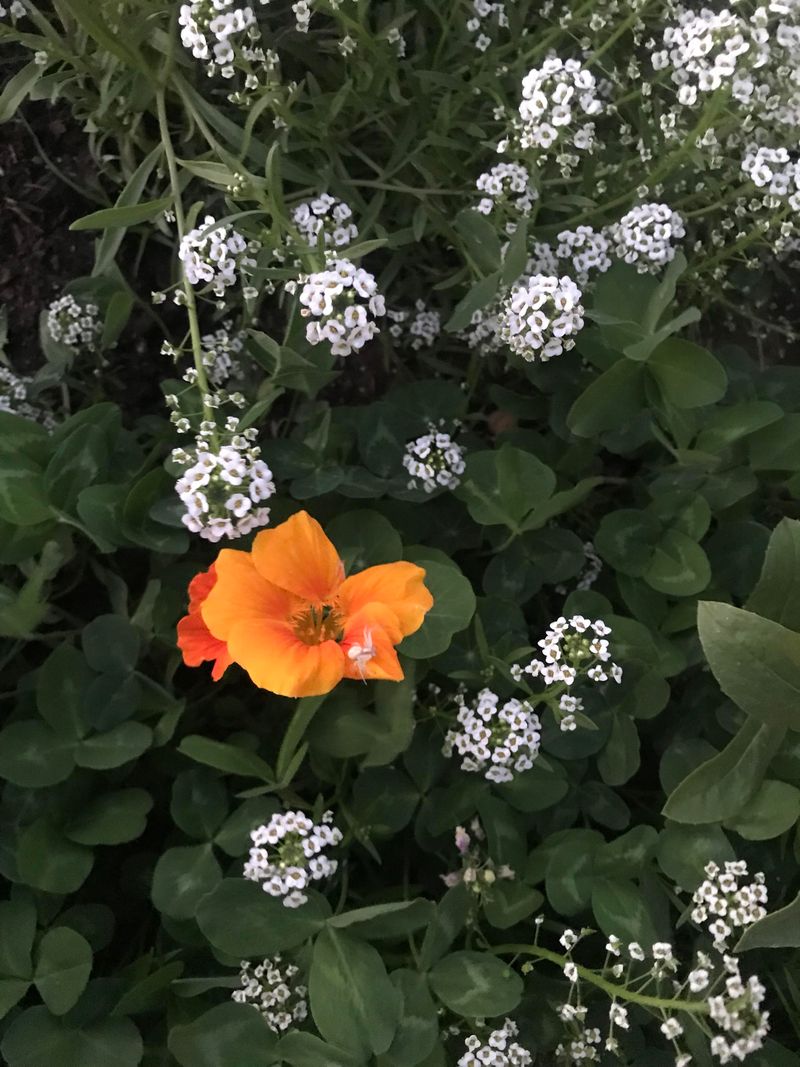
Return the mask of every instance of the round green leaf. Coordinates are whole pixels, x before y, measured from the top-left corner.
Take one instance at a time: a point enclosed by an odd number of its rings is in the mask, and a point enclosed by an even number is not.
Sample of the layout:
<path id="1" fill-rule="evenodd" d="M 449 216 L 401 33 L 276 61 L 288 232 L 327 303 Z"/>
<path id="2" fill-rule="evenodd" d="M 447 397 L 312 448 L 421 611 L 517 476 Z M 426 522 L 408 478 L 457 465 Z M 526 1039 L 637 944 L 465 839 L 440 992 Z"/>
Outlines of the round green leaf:
<path id="1" fill-rule="evenodd" d="M 434 604 L 426 616 L 421 628 L 402 642 L 398 649 L 401 654 L 416 659 L 428 658 L 446 651 L 450 644 L 453 634 L 466 628 L 471 620 L 476 606 L 475 594 L 470 583 L 457 567 L 422 559 L 415 561 L 426 570 L 425 583 L 434 598 Z"/>
<path id="2" fill-rule="evenodd" d="M 25 720 L 11 724 L 0 732 L 0 777 L 19 786 L 38 788 L 54 785 L 66 779 L 74 768 L 74 741 L 56 734 L 49 726 L 38 720 Z"/>
<path id="3" fill-rule="evenodd" d="M 747 840 L 758 841 L 767 840 L 777 837 L 794 826 L 800 817 L 800 791 L 794 786 L 781 781 L 768 779 L 763 782 L 758 790 L 739 814 L 725 823 L 725 827 L 735 832 Z"/>
<path id="4" fill-rule="evenodd" d="M 207 768 L 197 768 L 180 773 L 173 785 L 170 813 L 176 825 L 189 836 L 201 840 L 209 840 L 213 837 L 228 813 L 228 795 L 224 784 L 220 778 Z"/>
<path id="5" fill-rule="evenodd" d="M 45 1004 L 54 1015 L 62 1015 L 74 1006 L 86 986 L 92 967 L 92 950 L 87 941 L 77 932 L 67 927 L 56 927 L 47 931 L 40 942 L 34 982 Z"/>
<path id="6" fill-rule="evenodd" d="M 723 397 L 727 388 L 727 375 L 721 363 L 705 349 L 689 341 L 673 336 L 662 342 L 650 356 L 647 366 L 659 385 L 665 398 L 676 407 L 683 409 L 691 409 L 716 403 Z"/>
<path id="7" fill-rule="evenodd" d="M 109 615 L 98 616 L 84 628 L 82 636 L 82 648 L 88 662 L 96 671 L 123 674 L 133 669 L 138 659 L 140 644 L 139 631 L 126 619 L 118 615 Z"/>
<path id="8" fill-rule="evenodd" d="M 595 918 L 601 930 L 608 936 L 614 934 L 626 941 L 636 941 L 648 946 L 659 940 L 658 934 L 642 894 L 631 881 L 617 878 L 600 878 L 595 881 L 592 890 L 591 903 Z"/>
<path id="9" fill-rule="evenodd" d="M 85 739 L 75 751 L 75 762 L 80 766 L 98 770 L 104 770 L 116 768 L 138 757 L 150 746 L 153 736 L 152 730 L 140 722 L 124 722 L 111 730 Z"/>
<path id="10" fill-rule="evenodd" d="M 517 973 L 499 959 L 487 953 L 468 951 L 459 951 L 444 957 L 433 968 L 429 976 L 432 991 L 447 1008 L 459 1015 L 467 1017 L 492 1017 L 512 1012 L 520 1002 L 523 990 L 523 982 Z"/>
<path id="11" fill-rule="evenodd" d="M 347 512 L 339 515 L 326 525 L 326 532 L 335 545 L 344 564 L 346 573 L 357 572 L 371 566 L 398 560 L 402 557 L 402 540 L 390 522 L 380 513 L 364 509 Z"/>
<path id="12" fill-rule="evenodd" d="M 15 1019 L 4 1035 L 0 1049 L 9 1067 L 42 1067 L 47 1064 L 80 1067 L 138 1067 L 143 1055 L 142 1039 L 135 1025 L 127 1018 L 107 1018 L 81 1028 L 72 1028 L 61 1019 L 51 1015 L 45 1007 L 35 1007 L 29 1009 Z"/>
<path id="13" fill-rule="evenodd" d="M 222 873 L 209 843 L 200 845 L 170 848 L 160 856 L 154 871 L 151 895 L 155 906 L 164 914 L 175 919 L 188 919 L 194 917 L 199 901 L 216 887 L 222 879 Z"/>
<path id="14" fill-rule="evenodd" d="M 18 841 L 17 861 L 20 878 L 29 885 L 47 892 L 65 895 L 76 891 L 89 875 L 93 864 L 92 850 L 68 840 L 46 819 L 40 818 L 21 831 Z"/>
<path id="15" fill-rule="evenodd" d="M 135 840 L 145 831 L 147 814 L 153 806 L 152 798 L 146 791 L 138 788 L 131 788 L 101 795 L 88 803 L 66 828 L 65 833 L 70 840 L 86 845 L 113 845 Z"/>
<path id="16" fill-rule="evenodd" d="M 261 1014 L 248 1005 L 230 1002 L 217 1005 L 187 1025 L 173 1027 L 169 1033 L 168 1048 L 181 1067 L 242 1067 L 270 1067 L 274 1060 L 273 1049 L 277 1039 Z"/>
<path id="17" fill-rule="evenodd" d="M 721 866 L 727 861 L 735 859 L 734 851 L 723 831 L 716 826 L 694 827 L 668 825 L 660 836 L 657 851 L 658 864 L 667 876 L 685 891 L 691 892 L 704 880 L 704 867 L 712 860 Z"/>
<path id="18" fill-rule="evenodd" d="M 672 596 L 693 596 L 705 589 L 711 578 L 711 569 L 706 555 L 702 548 L 690 537 L 675 528 L 671 528 L 665 531 L 655 548 L 652 558 L 643 575 L 644 579 L 650 587 L 659 592 Z"/>
<path id="19" fill-rule="evenodd" d="M 235 958 L 247 958 L 271 956 L 301 944 L 321 928 L 330 911 L 327 901 L 317 893 L 309 892 L 309 901 L 298 909 L 284 907 L 281 900 L 268 895 L 255 883 L 241 877 L 224 880 L 199 903 L 196 916 L 200 928 L 207 939 L 217 950 Z"/>
<path id="20" fill-rule="evenodd" d="M 648 512 L 631 509 L 621 509 L 604 516 L 595 534 L 594 543 L 598 552 L 614 569 L 636 578 L 644 575 L 652 559 L 654 550 L 661 536 L 661 527 L 657 519 Z"/>

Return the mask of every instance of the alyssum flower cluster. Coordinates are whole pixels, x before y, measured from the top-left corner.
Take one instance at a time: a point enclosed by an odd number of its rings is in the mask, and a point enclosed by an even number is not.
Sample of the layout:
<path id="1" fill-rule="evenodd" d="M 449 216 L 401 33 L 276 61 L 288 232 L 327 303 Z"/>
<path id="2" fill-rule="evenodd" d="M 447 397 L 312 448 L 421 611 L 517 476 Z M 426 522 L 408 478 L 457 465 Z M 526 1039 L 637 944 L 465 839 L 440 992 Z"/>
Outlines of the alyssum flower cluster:
<path id="1" fill-rule="evenodd" d="M 363 268 L 356 267 L 349 259 L 333 259 L 325 270 L 299 277 L 301 316 L 311 320 L 306 325 L 306 338 L 312 345 L 328 342 L 333 355 L 347 356 L 360 349 L 380 331 L 375 320 L 386 313 L 384 297 L 380 294 L 374 276 Z M 293 283 L 286 288 L 292 293 L 297 287 Z"/>
<path id="2" fill-rule="evenodd" d="M 266 894 L 282 899 L 286 908 L 297 908 L 306 903 L 308 898 L 305 891 L 312 882 L 325 879 L 336 873 L 338 862 L 326 856 L 326 850 L 342 841 L 342 832 L 333 825 L 333 813 L 329 811 L 323 814 L 321 823 L 317 825 L 300 810 L 274 814 L 268 823 L 251 832 L 252 847 L 244 869 L 244 877 L 259 883 Z"/>

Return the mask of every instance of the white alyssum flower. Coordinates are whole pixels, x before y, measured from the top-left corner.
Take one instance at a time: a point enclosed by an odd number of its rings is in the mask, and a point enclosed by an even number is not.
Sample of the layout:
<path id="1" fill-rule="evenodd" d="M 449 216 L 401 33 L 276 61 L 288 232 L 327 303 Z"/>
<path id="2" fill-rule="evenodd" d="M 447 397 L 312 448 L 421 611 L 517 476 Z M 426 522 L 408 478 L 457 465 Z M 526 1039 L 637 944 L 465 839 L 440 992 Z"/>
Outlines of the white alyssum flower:
<path id="1" fill-rule="evenodd" d="M 409 488 L 417 488 L 418 479 L 427 493 L 431 493 L 438 489 L 455 489 L 460 483 L 460 476 L 465 470 L 464 451 L 451 436 L 440 427 L 430 424 L 427 434 L 407 443 L 402 465 L 412 477 L 408 484 Z"/>
<path id="2" fill-rule="evenodd" d="M 82 349 L 88 352 L 96 352 L 103 330 L 99 307 L 92 302 L 79 302 L 70 294 L 65 294 L 50 303 L 47 311 L 46 326 L 48 333 L 53 340 L 64 345 L 77 353 Z"/>
<path id="3" fill-rule="evenodd" d="M 565 144 L 579 151 L 590 151 L 595 145 L 595 126 L 592 120 L 605 111 L 595 76 L 576 59 L 563 60 L 557 56 L 549 56 L 540 67 L 530 70 L 522 81 L 522 99 L 519 106 L 519 117 L 514 123 L 513 139 L 516 146 L 523 150 L 533 149 L 540 155 L 546 155 L 553 149 Z M 504 151 L 507 143 L 501 142 L 497 150 Z"/>
<path id="4" fill-rule="evenodd" d="M 711 1022 L 723 1032 L 712 1037 L 709 1051 L 723 1064 L 743 1061 L 750 1054 L 763 1048 L 765 1039 L 769 1031 L 769 1012 L 762 1010 L 762 1004 L 766 995 L 766 989 L 757 976 L 753 975 L 745 982 L 741 977 L 739 960 L 735 957 L 725 955 L 722 959 L 727 976 L 722 993 L 708 997 L 708 1005 Z"/>
<path id="5" fill-rule="evenodd" d="M 296 908 L 306 903 L 308 898 L 304 891 L 312 882 L 324 879 L 334 874 L 339 864 L 325 854 L 326 849 L 337 846 L 342 840 L 342 832 L 332 824 L 333 814 L 329 811 L 324 814 L 320 824 L 316 825 L 300 810 L 274 814 L 268 824 L 259 827 L 251 832 L 252 847 L 243 872 L 245 878 L 260 883 L 263 890 L 270 895 L 282 899 L 285 907 Z"/>
<path id="6" fill-rule="evenodd" d="M 466 24 L 467 31 L 473 35 L 474 44 L 478 51 L 485 53 L 492 43 L 492 38 L 486 30 L 493 30 L 489 22 L 493 20 L 497 28 L 508 28 L 508 19 L 505 4 L 501 2 L 491 2 L 491 0 L 472 0 L 471 15 Z"/>
<path id="7" fill-rule="evenodd" d="M 296 982 L 301 970 L 297 965 L 283 961 L 280 954 L 254 965 L 244 959 L 241 963 L 240 979 L 242 988 L 231 993 L 235 1002 L 250 1005 L 259 1011 L 272 1031 L 279 1034 L 304 1021 L 308 1015 L 307 987 Z"/>
<path id="8" fill-rule="evenodd" d="M 570 689 L 580 679 L 599 684 L 611 679 L 618 683 L 622 680 L 622 668 L 612 661 L 608 636 L 612 630 L 601 620 L 591 620 L 580 615 L 574 615 L 568 619 L 562 616 L 551 623 L 543 638 L 538 641 L 540 657 L 534 658 L 526 665 L 515 664 L 511 669 L 512 676 L 519 681 L 524 674 L 541 680 L 547 687 L 561 682 Z M 575 729 L 574 715 L 582 711 L 583 702 L 569 691 L 560 696 L 556 717 L 562 722 L 562 729 Z"/>
<path id="9" fill-rule="evenodd" d="M 234 76 L 233 64 L 236 58 L 236 49 L 242 34 L 252 29 L 258 37 L 254 12 L 251 6 L 238 7 L 235 0 L 192 0 L 181 5 L 179 13 L 179 24 L 181 28 L 181 41 L 194 57 L 208 63 L 209 74 L 220 73 L 225 77 Z"/>
<path id="10" fill-rule="evenodd" d="M 244 349 L 245 331 L 233 331 L 231 321 L 226 321 L 214 332 L 201 336 L 202 361 L 207 370 L 209 382 L 216 386 L 223 384 L 229 377 L 241 374 L 241 366 L 237 358 Z"/>
<path id="11" fill-rule="evenodd" d="M 444 755 L 450 758 L 455 750 L 461 758 L 461 770 L 480 773 L 488 780 L 499 783 L 511 781 L 515 775 L 531 768 L 539 752 L 541 725 L 529 702 L 511 698 L 503 703 L 497 694 L 485 687 L 469 704 L 461 693 L 455 698 L 459 708 L 457 716 L 458 726 L 447 731 L 443 748 Z"/>
<path id="12" fill-rule="evenodd" d="M 481 174 L 476 181 L 476 188 L 484 195 L 475 208 L 481 214 L 490 215 L 498 205 L 506 206 L 513 214 L 525 217 L 530 215 L 534 203 L 538 198 L 538 192 L 531 183 L 531 175 L 527 168 L 519 164 L 503 162 L 494 166 L 488 171 Z"/>
<path id="13" fill-rule="evenodd" d="M 247 276 L 256 263 L 250 254 L 258 249 L 258 242 L 249 242 L 230 225 L 217 226 L 214 216 L 206 215 L 201 226 L 191 230 L 181 240 L 178 253 L 188 282 L 195 287 L 209 285 L 216 296 L 222 297 L 227 289 Z"/>
<path id="14" fill-rule="evenodd" d="M 558 244 L 554 253 L 559 259 L 569 261 L 572 272 L 580 285 L 585 288 L 593 273 L 603 273 L 610 268 L 612 261 L 609 253 L 611 245 L 609 239 L 604 233 L 586 225 L 579 225 L 574 231 L 564 230 L 558 234 Z"/>
<path id="15" fill-rule="evenodd" d="M 185 508 L 181 520 L 188 530 L 213 543 L 225 538 L 236 539 L 268 524 L 271 510 L 262 504 L 276 492 L 271 469 L 259 457 L 259 449 L 250 445 L 247 438 L 235 436 L 230 444 L 224 444 L 215 449 L 206 436 L 199 438 L 193 454 L 179 452 L 190 464 L 176 483 L 176 491 Z"/>
<path id="16" fill-rule="evenodd" d="M 753 882 L 747 883 L 749 875 L 746 861 L 726 861 L 722 869 L 713 861 L 705 867 L 706 878 L 695 891 L 692 898 L 694 907 L 691 913 L 692 921 L 707 928 L 719 950 L 725 949 L 731 937 L 765 916 L 768 897 L 764 874 L 758 871 L 753 877 Z"/>
<path id="17" fill-rule="evenodd" d="M 677 88 L 679 104 L 692 107 L 700 94 L 715 92 L 724 85 L 731 85 L 734 97 L 746 100 L 749 96 L 746 78 L 741 76 L 744 71 L 758 69 L 768 57 L 768 32 L 764 26 L 740 16 L 725 7 L 716 12 L 707 7 L 701 9 L 678 7 L 676 21 L 665 28 L 663 34 L 663 48 L 653 53 L 652 63 L 655 70 L 670 68 L 670 78 Z"/>
<path id="18" fill-rule="evenodd" d="M 362 348 L 369 340 L 380 332 L 375 320 L 386 313 L 384 297 L 378 292 L 377 282 L 372 274 L 347 259 L 335 259 L 322 271 L 299 277 L 302 288 L 299 295 L 302 317 L 311 318 L 306 327 L 306 338 L 311 344 L 330 343 L 332 354 L 346 356 Z"/>
<path id="19" fill-rule="evenodd" d="M 769 197 L 777 203 L 785 201 L 795 211 L 800 210 L 800 160 L 791 158 L 789 151 L 784 147 L 772 148 L 750 144 L 740 166 L 742 170 L 758 188 L 763 190 L 769 206 Z"/>
<path id="20" fill-rule="evenodd" d="M 616 255 L 626 263 L 635 264 L 640 273 L 656 273 L 674 259 L 677 249 L 675 243 L 685 236 L 686 231 L 683 218 L 665 203 L 644 203 L 633 208 L 608 229 Z"/>
<path id="21" fill-rule="evenodd" d="M 538 359 L 544 362 L 574 346 L 575 336 L 584 325 L 581 291 L 571 278 L 540 275 L 534 275 L 522 285 L 515 288 L 504 301 L 498 319 L 500 336 L 513 352 L 530 362 Z"/>
<path id="22" fill-rule="evenodd" d="M 439 311 L 428 308 L 423 299 L 417 299 L 413 310 L 387 309 L 386 313 L 392 324 L 389 328 L 389 332 L 392 337 L 416 351 L 432 347 L 441 333 L 441 315 Z"/>
<path id="23" fill-rule="evenodd" d="M 351 208 L 345 203 L 327 193 L 323 193 L 311 200 L 300 203 L 292 210 L 292 222 L 308 246 L 315 247 L 321 242 L 323 247 L 342 248 L 357 240 L 359 230 L 352 220 L 353 214 Z"/>
<path id="24" fill-rule="evenodd" d="M 33 421 L 41 422 L 44 427 L 49 431 L 55 428 L 55 420 L 50 412 L 30 402 L 28 390 L 32 383 L 32 378 L 18 375 L 10 368 L 0 363 L 0 410 Z"/>
<path id="25" fill-rule="evenodd" d="M 533 1062 L 533 1055 L 514 1040 L 518 1035 L 518 1027 L 511 1019 L 506 1018 L 502 1027 L 493 1031 L 485 1039 L 473 1034 L 465 1039 L 465 1052 L 457 1062 L 457 1067 L 513 1067 L 529 1067 Z"/>

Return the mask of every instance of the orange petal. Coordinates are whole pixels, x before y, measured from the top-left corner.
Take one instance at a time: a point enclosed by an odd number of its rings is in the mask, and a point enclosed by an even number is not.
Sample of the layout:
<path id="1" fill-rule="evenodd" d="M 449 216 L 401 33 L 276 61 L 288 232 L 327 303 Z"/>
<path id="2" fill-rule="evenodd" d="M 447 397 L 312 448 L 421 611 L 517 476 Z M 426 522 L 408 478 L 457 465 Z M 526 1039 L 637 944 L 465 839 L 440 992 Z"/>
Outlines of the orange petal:
<path id="1" fill-rule="evenodd" d="M 371 567 L 346 579 L 339 590 L 338 601 L 346 615 L 354 615 L 369 604 L 378 603 L 385 605 L 394 613 L 403 636 L 407 636 L 419 629 L 427 612 L 433 606 L 433 598 L 424 584 L 425 572 L 421 567 L 407 561 L 400 561 Z"/>
<path id="2" fill-rule="evenodd" d="M 383 604 L 372 603 L 348 619 L 341 644 L 346 657 L 345 678 L 365 680 L 384 680 L 401 681 L 404 675 L 394 647 L 402 638 L 394 613 Z M 374 654 L 367 658 L 359 660 L 358 651 L 370 647 Z"/>
<path id="3" fill-rule="evenodd" d="M 292 595 L 264 580 L 256 570 L 250 553 L 236 550 L 224 549 L 219 553 L 215 566 L 216 582 L 203 603 L 200 610 L 204 621 L 213 635 L 221 640 L 227 641 L 232 628 L 241 621 L 270 619 L 285 620 L 298 608 L 297 600 Z"/>
<path id="4" fill-rule="evenodd" d="M 213 661 L 212 678 L 216 681 L 220 679 L 231 662 L 226 644 L 213 636 L 203 620 L 200 612 L 203 603 L 217 581 L 213 564 L 208 571 L 200 573 L 193 578 L 189 586 L 189 613 L 177 623 L 177 644 L 183 655 L 183 659 L 187 666 L 196 667 L 207 661 Z"/>
<path id="5" fill-rule="evenodd" d="M 307 645 L 296 637 L 290 625 L 269 620 L 252 620 L 237 623 L 230 632 L 228 646 L 232 658 L 246 670 L 254 684 L 279 695 L 294 697 L 321 695 L 330 691 L 344 677 L 345 657 L 340 645 L 333 641 L 326 641 L 316 645 Z"/>
<path id="6" fill-rule="evenodd" d="M 344 576 L 343 565 L 334 546 L 324 533 L 319 523 L 306 512 L 300 511 L 273 529 L 261 531 L 254 540 L 252 554 L 255 565 L 263 579 L 315 604 L 330 602 Z"/>

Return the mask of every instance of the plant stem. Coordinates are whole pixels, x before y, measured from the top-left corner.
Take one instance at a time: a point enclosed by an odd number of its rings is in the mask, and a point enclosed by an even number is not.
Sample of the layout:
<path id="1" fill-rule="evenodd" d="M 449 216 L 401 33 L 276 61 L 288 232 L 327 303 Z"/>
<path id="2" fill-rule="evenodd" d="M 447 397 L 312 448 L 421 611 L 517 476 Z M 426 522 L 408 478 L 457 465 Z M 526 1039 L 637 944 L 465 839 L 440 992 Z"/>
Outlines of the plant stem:
<path id="1" fill-rule="evenodd" d="M 671 1012 L 683 1012 L 695 1015 L 707 1015 L 709 1010 L 706 1002 L 665 998 L 638 992 L 604 978 L 594 970 L 576 964 L 576 970 L 580 977 L 605 992 L 610 996 L 656 1010 L 665 1010 Z M 491 946 L 491 951 L 498 955 L 528 955 L 551 962 L 562 969 L 568 963 L 573 962 L 570 958 L 534 944 L 509 944 L 498 946 Z"/>

